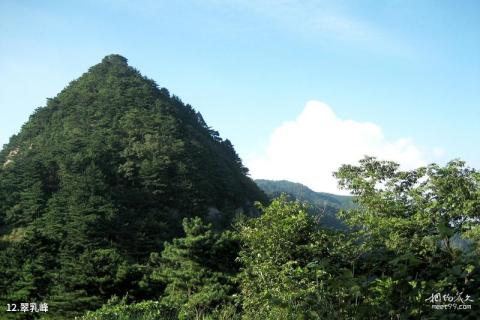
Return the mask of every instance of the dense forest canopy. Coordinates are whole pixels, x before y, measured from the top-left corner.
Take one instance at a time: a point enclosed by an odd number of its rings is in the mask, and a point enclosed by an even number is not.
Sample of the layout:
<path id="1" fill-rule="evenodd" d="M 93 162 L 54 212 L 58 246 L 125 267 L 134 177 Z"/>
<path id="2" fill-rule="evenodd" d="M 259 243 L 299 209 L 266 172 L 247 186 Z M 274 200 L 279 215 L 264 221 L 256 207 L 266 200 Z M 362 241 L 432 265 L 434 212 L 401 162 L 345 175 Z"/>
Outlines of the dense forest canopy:
<path id="1" fill-rule="evenodd" d="M 403 172 L 397 163 L 366 157 L 356 165 L 342 165 L 335 174 L 340 186 L 354 197 L 346 197 L 314 192 L 304 186 L 285 181 L 256 181 L 265 193 L 252 180 L 230 141 L 208 126 L 200 113 L 129 66 L 126 59 L 118 55 L 109 55 L 38 110 L 0 152 L 0 302 L 6 307 L 23 303 L 48 303 L 48 312 L 1 312 L 1 319 L 55 319 L 112 320 L 205 319 L 480 319 L 480 173 L 457 159 L 442 167 L 436 164 Z M 342 225 L 336 226 L 318 218 L 320 214 Z"/>

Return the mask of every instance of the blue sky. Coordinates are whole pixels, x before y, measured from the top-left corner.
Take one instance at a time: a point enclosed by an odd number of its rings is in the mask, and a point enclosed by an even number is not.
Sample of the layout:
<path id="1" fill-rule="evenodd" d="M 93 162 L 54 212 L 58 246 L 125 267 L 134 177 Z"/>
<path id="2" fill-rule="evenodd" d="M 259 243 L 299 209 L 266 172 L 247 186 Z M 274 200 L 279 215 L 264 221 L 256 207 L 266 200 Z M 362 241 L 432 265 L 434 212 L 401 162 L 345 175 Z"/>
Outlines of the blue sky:
<path id="1" fill-rule="evenodd" d="M 8 143 L 8 138 L 18 130 L 35 108 L 45 105 L 46 98 L 55 96 L 59 91 L 107 54 L 118 53 L 129 59 L 129 63 L 200 111 L 209 125 L 231 140 L 255 177 L 297 180 L 318 190 L 335 191 L 331 183 L 315 183 L 331 175 L 332 166 L 357 159 L 363 150 L 404 163 L 406 167 L 433 161 L 442 163 L 453 158 L 461 158 L 480 169 L 480 120 L 480 1 L 308 1 L 271 0 L 99 1 L 15 1 L 2 0 L 0 6 L 0 144 Z"/>

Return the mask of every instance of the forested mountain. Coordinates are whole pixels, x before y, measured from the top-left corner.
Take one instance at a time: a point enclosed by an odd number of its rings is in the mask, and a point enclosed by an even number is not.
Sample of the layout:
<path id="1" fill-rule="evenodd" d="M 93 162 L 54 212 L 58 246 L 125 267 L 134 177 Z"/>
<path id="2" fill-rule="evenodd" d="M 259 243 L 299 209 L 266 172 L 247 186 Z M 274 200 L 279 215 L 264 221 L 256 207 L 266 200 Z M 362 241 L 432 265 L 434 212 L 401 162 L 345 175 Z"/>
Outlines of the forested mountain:
<path id="1" fill-rule="evenodd" d="M 352 197 L 321 192 L 315 192 L 303 184 L 291 182 L 286 180 L 274 180 L 256 179 L 255 182 L 269 197 L 277 197 L 283 193 L 285 193 L 292 196 L 300 201 L 303 201 L 319 207 L 328 206 L 338 209 L 349 209 L 354 206 Z"/>
<path id="2" fill-rule="evenodd" d="M 276 198 L 284 194 L 291 200 L 296 200 L 308 204 L 309 210 L 312 214 L 320 216 L 320 222 L 325 225 L 330 227 L 339 228 L 343 227 L 341 220 L 337 216 L 338 211 L 341 209 L 350 209 L 354 206 L 352 197 L 319 192 L 315 192 L 303 184 L 291 182 L 286 180 L 274 180 L 256 179 L 255 181 L 258 186 L 272 199 Z"/>
<path id="3" fill-rule="evenodd" d="M 220 137 L 218 132 L 208 127 L 200 113 L 128 65 L 124 56 L 110 55 L 71 83 L 44 107 L 36 109 L 17 135 L 13 136 L 0 153 L 0 303 L 48 300 L 52 309 L 66 314 L 99 306 L 113 294 L 149 295 L 136 289 L 142 275 L 137 266 L 148 259 L 151 252 L 162 250 L 164 241 L 183 235 L 182 218 L 198 216 L 218 229 L 228 226 L 234 215 L 240 213 L 251 214 L 254 201 L 265 201 L 266 197 L 249 177 L 231 142 Z"/>

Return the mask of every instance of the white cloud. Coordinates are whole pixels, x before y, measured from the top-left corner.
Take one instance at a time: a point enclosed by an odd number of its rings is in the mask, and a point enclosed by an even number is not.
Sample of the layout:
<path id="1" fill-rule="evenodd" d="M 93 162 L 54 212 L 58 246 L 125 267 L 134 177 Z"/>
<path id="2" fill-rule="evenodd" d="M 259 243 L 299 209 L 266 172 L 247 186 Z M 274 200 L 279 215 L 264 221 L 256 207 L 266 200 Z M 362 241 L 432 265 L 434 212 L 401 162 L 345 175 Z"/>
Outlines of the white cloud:
<path id="1" fill-rule="evenodd" d="M 426 154 L 409 139 L 403 138 L 391 141 L 384 137 L 381 127 L 373 123 L 341 119 L 337 117 L 331 107 L 324 103 L 317 101 L 309 101 L 302 112 L 295 120 L 284 123 L 273 132 L 268 145 L 264 153 L 260 155 L 252 155 L 245 160 L 253 178 L 260 178 L 278 180 L 284 179 L 305 184 L 316 191 L 339 193 L 336 180 L 331 174 L 343 164 L 355 164 L 366 155 L 373 156 L 386 160 L 391 160 L 400 163 L 402 169 L 411 169 L 427 164 Z M 438 156 L 443 150 L 436 148 L 434 156 Z"/>

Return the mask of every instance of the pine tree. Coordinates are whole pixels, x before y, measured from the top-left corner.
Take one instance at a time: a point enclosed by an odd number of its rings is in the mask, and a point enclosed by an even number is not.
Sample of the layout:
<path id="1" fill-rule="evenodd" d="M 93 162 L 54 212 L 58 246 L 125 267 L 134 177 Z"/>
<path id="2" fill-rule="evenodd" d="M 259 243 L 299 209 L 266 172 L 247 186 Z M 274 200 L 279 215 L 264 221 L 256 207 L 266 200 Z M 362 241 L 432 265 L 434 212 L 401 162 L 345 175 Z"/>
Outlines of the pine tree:
<path id="1" fill-rule="evenodd" d="M 180 319 L 191 319 L 200 317 L 212 312 L 217 306 L 225 304 L 232 300 L 232 295 L 236 289 L 233 277 L 238 271 L 238 266 L 234 261 L 239 248 L 239 243 L 235 239 L 232 232 L 228 231 L 221 233 L 214 232 L 211 225 L 205 224 L 198 218 L 184 219 L 183 224 L 186 237 L 174 239 L 172 243 L 166 244 L 161 256 L 155 253 L 151 255 L 150 260 L 151 272 L 149 278 L 150 283 L 161 283 L 166 287 L 161 300 L 162 304 L 178 310 Z"/>

